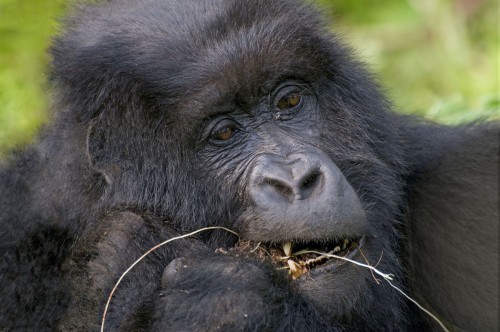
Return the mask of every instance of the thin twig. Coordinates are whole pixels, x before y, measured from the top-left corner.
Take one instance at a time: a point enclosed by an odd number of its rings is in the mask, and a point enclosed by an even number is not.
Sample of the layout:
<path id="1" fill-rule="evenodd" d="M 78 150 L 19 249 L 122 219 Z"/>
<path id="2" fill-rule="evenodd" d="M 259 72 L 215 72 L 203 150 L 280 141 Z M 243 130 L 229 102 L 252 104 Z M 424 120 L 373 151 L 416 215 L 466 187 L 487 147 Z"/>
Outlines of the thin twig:
<path id="1" fill-rule="evenodd" d="M 258 243 L 255 248 L 250 251 L 252 254 L 254 252 L 260 247 L 261 243 L 262 242 L 258 242 Z"/>
<path id="2" fill-rule="evenodd" d="M 368 265 L 370 264 L 367 258 L 364 254 L 362 250 L 356 245 L 356 246 L 361 254 L 365 261 Z M 380 284 L 380 280 L 376 278 L 373 271 L 371 269 L 370 272 L 371 273 L 374 280 L 377 284 Z M 375 268 L 378 264 L 374 266 Z"/>
<path id="3" fill-rule="evenodd" d="M 384 251 L 382 249 L 381 254 L 377 262 L 374 266 L 375 267 L 377 267 L 380 263 L 382 259 Z"/>
<path id="4" fill-rule="evenodd" d="M 421 305 L 415 300 L 408 295 L 399 288 L 391 283 L 389 280 L 385 280 L 390 284 L 391 287 L 395 289 L 412 302 L 420 309 L 436 321 L 445 332 L 450 332 L 445 326 L 437 317 L 424 307 Z"/>

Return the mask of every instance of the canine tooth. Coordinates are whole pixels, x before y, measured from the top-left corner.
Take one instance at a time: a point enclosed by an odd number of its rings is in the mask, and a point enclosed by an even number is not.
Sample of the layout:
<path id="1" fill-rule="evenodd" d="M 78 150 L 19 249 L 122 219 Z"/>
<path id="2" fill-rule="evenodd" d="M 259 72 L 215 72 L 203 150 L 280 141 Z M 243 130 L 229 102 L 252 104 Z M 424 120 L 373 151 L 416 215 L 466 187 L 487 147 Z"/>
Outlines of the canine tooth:
<path id="1" fill-rule="evenodd" d="M 349 239 L 344 239 L 342 247 L 342 249 L 345 249 L 349 243 Z"/>
<path id="2" fill-rule="evenodd" d="M 291 259 L 287 261 L 287 262 L 290 268 L 290 275 L 291 273 L 292 277 L 297 278 L 301 275 L 302 275 L 302 270 L 301 266 Z"/>
<path id="3" fill-rule="evenodd" d="M 287 261 L 287 263 L 289 266 L 292 272 L 296 272 L 299 271 L 300 267 L 300 265 L 294 261 L 290 259 L 290 260 Z"/>
<path id="4" fill-rule="evenodd" d="M 336 246 L 333 250 L 333 253 L 337 253 L 341 251 L 341 250 L 340 246 Z"/>
<path id="5" fill-rule="evenodd" d="M 283 246 L 283 250 L 285 254 L 287 257 L 291 255 L 292 242 L 289 241 L 289 242 L 284 243 Z"/>

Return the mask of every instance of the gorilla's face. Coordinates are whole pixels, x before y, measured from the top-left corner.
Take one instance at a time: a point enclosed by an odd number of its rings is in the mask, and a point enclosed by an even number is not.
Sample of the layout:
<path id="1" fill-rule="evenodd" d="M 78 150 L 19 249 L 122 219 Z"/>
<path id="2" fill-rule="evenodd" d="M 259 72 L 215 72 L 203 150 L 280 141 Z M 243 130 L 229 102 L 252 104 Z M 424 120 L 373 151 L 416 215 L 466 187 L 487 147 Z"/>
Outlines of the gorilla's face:
<path id="1" fill-rule="evenodd" d="M 365 213 L 357 193 L 342 172 L 329 155 L 329 151 L 321 149 L 321 128 L 322 111 L 317 100 L 314 82 L 287 80 L 281 82 L 266 95 L 246 96 L 249 100 L 241 104 L 228 100 L 220 107 L 207 105 L 217 112 L 202 124 L 200 139 L 199 164 L 208 171 L 207 176 L 216 177 L 218 182 L 227 184 L 236 189 L 239 205 L 243 207 L 232 226 L 242 238 L 260 243 L 260 248 L 267 251 L 278 250 L 284 258 L 287 254 L 281 249 L 286 244 L 292 247 L 292 251 L 313 250 L 347 257 L 351 259 L 359 259 L 359 250 L 365 250 L 366 235 L 369 235 Z M 363 286 L 364 278 L 355 278 L 356 268 L 343 266 L 344 261 L 327 258 L 320 258 L 319 254 L 309 253 L 293 257 L 298 266 L 294 278 L 302 291 L 314 301 L 317 293 L 330 292 L 329 305 L 352 302 L 355 294 Z M 288 260 L 283 258 L 282 263 L 288 264 Z M 236 92 L 228 95 L 240 95 Z"/>

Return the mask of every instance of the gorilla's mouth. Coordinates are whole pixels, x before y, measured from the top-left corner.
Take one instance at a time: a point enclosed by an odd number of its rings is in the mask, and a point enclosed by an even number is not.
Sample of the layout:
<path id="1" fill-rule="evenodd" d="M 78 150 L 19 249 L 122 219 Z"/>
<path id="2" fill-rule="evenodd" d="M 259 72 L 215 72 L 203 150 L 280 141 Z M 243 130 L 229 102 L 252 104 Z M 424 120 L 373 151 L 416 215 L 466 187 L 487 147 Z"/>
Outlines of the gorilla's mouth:
<path id="1" fill-rule="evenodd" d="M 365 237 L 359 236 L 357 237 L 345 237 L 332 240 L 300 241 L 299 240 L 280 243 L 270 243 L 256 242 L 247 240 L 239 241 L 236 246 L 230 249 L 219 248 L 215 251 L 223 254 L 230 252 L 236 253 L 236 256 L 257 257 L 261 260 L 267 260 L 270 258 L 279 269 L 288 270 L 290 276 L 294 279 L 298 279 L 305 275 L 312 273 L 316 274 L 331 271 L 350 260 L 360 252 L 365 242 Z"/>
<path id="2" fill-rule="evenodd" d="M 354 238 L 342 238 L 332 241 L 304 242 L 286 242 L 280 246 L 274 246 L 270 248 L 272 257 L 275 257 L 277 251 L 282 255 L 279 259 L 285 268 L 289 269 L 289 274 L 296 279 L 307 273 L 312 271 L 316 272 L 320 272 L 327 269 L 345 262 L 342 258 L 351 258 L 358 252 L 364 241 L 362 237 Z"/>

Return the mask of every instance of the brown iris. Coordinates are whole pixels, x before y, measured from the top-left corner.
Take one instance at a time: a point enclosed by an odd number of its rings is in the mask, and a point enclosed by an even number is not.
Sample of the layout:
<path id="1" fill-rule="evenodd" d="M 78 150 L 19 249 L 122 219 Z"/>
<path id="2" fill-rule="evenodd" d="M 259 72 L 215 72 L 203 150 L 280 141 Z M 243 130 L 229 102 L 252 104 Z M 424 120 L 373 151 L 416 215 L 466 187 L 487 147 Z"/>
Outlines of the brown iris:
<path id="1" fill-rule="evenodd" d="M 235 130 L 233 127 L 227 126 L 213 132 L 211 136 L 212 136 L 212 139 L 222 141 L 226 141 L 232 138 L 235 132 Z"/>
<path id="2" fill-rule="evenodd" d="M 296 93 L 292 93 L 285 96 L 281 98 L 278 102 L 277 106 L 280 110 L 284 110 L 288 109 L 293 108 L 299 105 L 301 101 L 301 95 Z"/>

